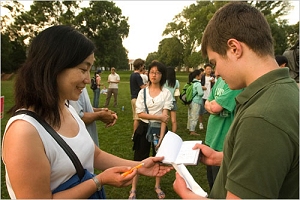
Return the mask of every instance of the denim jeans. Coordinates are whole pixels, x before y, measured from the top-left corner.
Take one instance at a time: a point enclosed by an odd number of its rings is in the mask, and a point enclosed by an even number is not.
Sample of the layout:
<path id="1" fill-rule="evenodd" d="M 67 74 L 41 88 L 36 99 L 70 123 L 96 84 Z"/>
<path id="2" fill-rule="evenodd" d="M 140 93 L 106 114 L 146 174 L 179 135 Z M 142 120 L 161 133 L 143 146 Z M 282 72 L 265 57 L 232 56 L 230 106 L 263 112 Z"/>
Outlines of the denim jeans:
<path id="1" fill-rule="evenodd" d="M 94 92 L 93 105 L 94 108 L 98 108 L 99 104 L 100 94 L 100 88 L 98 88 L 93 91 Z"/>

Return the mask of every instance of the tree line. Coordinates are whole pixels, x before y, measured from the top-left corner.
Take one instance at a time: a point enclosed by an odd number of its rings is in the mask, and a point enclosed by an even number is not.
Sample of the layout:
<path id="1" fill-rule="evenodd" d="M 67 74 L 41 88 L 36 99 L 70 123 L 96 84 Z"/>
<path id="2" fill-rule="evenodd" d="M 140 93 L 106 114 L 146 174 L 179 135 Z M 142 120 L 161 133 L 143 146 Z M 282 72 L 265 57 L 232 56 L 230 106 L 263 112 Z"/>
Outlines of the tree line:
<path id="1" fill-rule="evenodd" d="M 125 69 L 129 69 L 128 62 L 128 52 L 121 42 L 128 36 L 130 27 L 128 23 L 128 17 L 122 15 L 122 10 L 116 6 L 114 2 L 106 1 L 90 1 L 88 7 L 80 7 L 81 0 L 79 1 L 33 1 L 29 11 L 25 11 L 23 4 L 17 1 L 9 1 L 1 2 L 1 6 L 9 10 L 9 14 L 1 17 L 1 71 L 7 73 L 15 72 L 25 60 L 26 56 L 26 51 L 32 39 L 42 30 L 50 26 L 62 24 L 73 26 L 93 41 L 97 48 L 95 55 L 95 66 L 107 68 L 114 67 L 120 70 Z M 194 68 L 205 62 L 201 55 L 201 41 L 203 32 L 208 22 L 216 11 L 229 1 L 198 1 L 184 9 L 174 17 L 172 22 L 168 23 L 162 34 L 165 38 L 160 41 L 157 52 L 149 52 L 145 62 L 148 64 L 153 60 L 159 60 L 168 66 Z M 285 15 L 291 10 L 291 4 L 287 1 L 248 1 L 248 3 L 256 7 L 265 15 L 273 33 L 275 54 L 282 54 L 286 48 L 293 46 L 298 38 L 299 21 L 294 25 L 289 25 L 287 20 L 282 20 L 281 17 Z"/>
<path id="2" fill-rule="evenodd" d="M 230 1 L 199 1 L 183 9 L 183 11 L 174 17 L 172 22 L 168 23 L 163 33 L 166 38 L 161 41 L 158 48 L 158 51 L 150 53 L 147 58 L 146 63 L 152 62 L 150 60 L 156 59 L 168 65 L 180 67 L 186 66 L 186 70 L 197 67 L 202 63 L 206 62 L 201 55 L 201 39 L 206 26 L 213 15 L 219 8 Z M 287 14 L 292 8 L 290 2 L 286 1 L 248 1 L 248 3 L 255 7 L 263 13 L 269 24 L 273 35 L 275 55 L 282 55 L 286 49 L 293 46 L 299 38 L 299 21 L 293 25 L 289 25 L 287 20 L 280 19 L 281 17 Z"/>

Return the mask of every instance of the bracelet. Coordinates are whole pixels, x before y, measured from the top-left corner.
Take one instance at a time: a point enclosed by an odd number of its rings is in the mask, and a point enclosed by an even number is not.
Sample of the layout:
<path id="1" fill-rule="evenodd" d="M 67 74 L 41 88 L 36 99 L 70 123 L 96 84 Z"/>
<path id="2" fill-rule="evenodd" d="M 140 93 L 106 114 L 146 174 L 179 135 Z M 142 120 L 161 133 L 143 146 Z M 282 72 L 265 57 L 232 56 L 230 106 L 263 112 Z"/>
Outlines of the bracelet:
<path id="1" fill-rule="evenodd" d="M 100 191 L 102 188 L 102 186 L 98 179 L 94 176 L 93 178 L 92 176 L 92 180 L 95 182 L 97 189 L 97 191 Z"/>

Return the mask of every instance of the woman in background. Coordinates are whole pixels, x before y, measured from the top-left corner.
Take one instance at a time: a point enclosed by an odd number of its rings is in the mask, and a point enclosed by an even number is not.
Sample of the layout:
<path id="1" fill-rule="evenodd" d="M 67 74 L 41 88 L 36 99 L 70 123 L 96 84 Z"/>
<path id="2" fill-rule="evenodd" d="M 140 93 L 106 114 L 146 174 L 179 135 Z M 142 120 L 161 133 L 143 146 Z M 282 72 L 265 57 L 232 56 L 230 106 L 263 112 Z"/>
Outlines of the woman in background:
<path id="1" fill-rule="evenodd" d="M 93 90 L 94 95 L 93 100 L 93 106 L 94 108 L 98 108 L 99 107 L 100 95 L 101 78 L 101 70 L 97 70 L 94 75 L 97 87 L 95 90 Z"/>
<path id="2" fill-rule="evenodd" d="M 140 161 L 149 157 L 151 147 L 152 145 L 152 153 L 154 157 L 156 151 L 159 147 L 167 130 L 167 125 L 169 116 L 168 115 L 169 110 L 171 110 L 172 106 L 172 96 L 169 90 L 163 87 L 166 81 L 166 67 L 161 63 L 157 61 L 153 61 L 149 67 L 149 86 L 145 88 L 140 90 L 136 102 L 136 111 L 140 119 L 139 124 L 137 128 L 134 133 L 133 141 L 134 159 L 136 161 Z M 156 146 L 151 142 L 148 141 L 146 137 L 148 129 L 148 124 L 150 121 L 160 123 L 160 135 L 158 143 Z M 159 199 L 164 199 L 165 195 L 160 186 L 160 177 L 156 177 L 155 190 Z M 138 179 L 137 175 L 132 182 L 132 187 L 130 191 L 129 199 L 136 199 L 136 191 Z M 148 111 L 147 113 L 146 109 L 145 104 L 147 105 Z"/>
<path id="3" fill-rule="evenodd" d="M 195 132 L 195 129 L 198 121 L 199 113 L 201 107 L 203 103 L 202 97 L 204 93 L 203 92 L 201 84 L 199 80 L 201 79 L 201 71 L 197 69 L 197 70 L 194 71 L 190 73 L 189 78 L 189 82 L 193 84 L 193 95 L 194 97 L 192 101 L 188 106 L 188 116 L 187 129 L 189 129 L 190 133 L 190 135 L 200 135 Z"/>
<path id="4" fill-rule="evenodd" d="M 179 89 L 180 87 L 179 81 L 176 78 L 176 73 L 173 67 L 167 67 L 167 75 L 166 82 L 164 86 L 166 88 L 170 91 L 172 95 L 173 107 L 170 112 L 171 121 L 172 125 L 172 132 L 176 133 L 177 129 L 177 125 L 176 114 L 177 109 L 178 109 L 176 100 L 174 94 L 176 89 Z"/>

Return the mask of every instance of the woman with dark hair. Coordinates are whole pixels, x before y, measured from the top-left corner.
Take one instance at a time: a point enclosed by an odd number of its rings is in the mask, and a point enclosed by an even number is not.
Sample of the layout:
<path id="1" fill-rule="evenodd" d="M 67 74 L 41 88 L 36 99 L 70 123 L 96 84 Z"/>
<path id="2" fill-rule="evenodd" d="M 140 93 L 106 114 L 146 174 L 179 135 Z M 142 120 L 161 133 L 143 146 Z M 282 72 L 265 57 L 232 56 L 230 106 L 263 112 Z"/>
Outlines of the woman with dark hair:
<path id="1" fill-rule="evenodd" d="M 12 199 L 21 198 L 37 199 L 66 198 L 71 199 L 88 198 L 96 192 L 101 190 L 102 185 L 111 185 L 119 187 L 129 185 L 136 174 L 137 170 L 125 177 L 120 174 L 141 162 L 125 160 L 103 151 L 96 146 L 85 127 L 85 125 L 78 115 L 73 107 L 69 105 L 68 100 L 77 101 L 85 86 L 90 83 L 90 71 L 93 64 L 95 47 L 93 43 L 82 34 L 71 27 L 61 25 L 48 28 L 41 32 L 32 42 L 28 52 L 28 56 L 25 62 L 18 72 L 15 84 L 15 90 L 14 105 L 11 110 L 12 114 L 20 110 L 27 113 L 12 116 L 8 122 L 3 136 L 2 157 L 6 172 L 6 183 L 9 194 Z M 55 134 L 69 146 L 77 156 L 81 164 L 89 173 L 93 173 L 95 168 L 103 171 L 103 172 L 71 188 L 55 193 L 54 190 L 74 176 L 77 171 L 68 155 L 37 119 L 43 120 L 54 129 Z M 149 158 L 144 161 L 144 166 L 137 172 L 149 176 L 160 176 L 166 173 L 169 169 L 161 166 L 156 162 L 163 158 Z M 28 113 L 34 113 L 39 116 L 35 118 Z"/>
<path id="2" fill-rule="evenodd" d="M 172 106 L 172 96 L 169 90 L 163 87 L 166 81 L 166 67 L 161 63 L 157 61 L 153 61 L 150 65 L 148 70 L 149 72 L 148 74 L 149 86 L 145 88 L 140 90 L 136 102 L 136 113 L 140 119 L 139 124 L 134 134 L 133 140 L 134 160 L 136 161 L 140 161 L 149 157 L 151 147 L 152 145 L 152 153 L 154 157 L 156 151 L 159 147 L 167 130 L 167 125 L 169 116 L 168 115 L 169 110 L 171 110 Z M 145 137 L 147 137 L 148 127 L 150 123 L 158 123 L 160 127 L 159 140 L 156 146 L 150 141 Z M 157 194 L 159 199 L 165 198 L 165 194 L 160 187 L 160 177 L 156 177 L 155 190 Z M 133 180 L 129 198 L 134 200 L 136 197 L 136 190 L 138 179 L 138 175 Z"/>
<path id="3" fill-rule="evenodd" d="M 167 67 L 167 75 L 166 82 L 164 86 L 166 88 L 171 92 L 173 100 L 173 107 L 170 112 L 171 121 L 172 125 L 172 132 L 176 133 L 177 129 L 177 126 L 176 113 L 178 106 L 177 108 L 177 103 L 174 95 L 175 91 L 175 90 L 180 88 L 180 85 L 178 80 L 176 80 L 176 73 L 173 67 Z"/>
<path id="4" fill-rule="evenodd" d="M 97 87 L 94 91 L 93 89 L 94 96 L 93 97 L 93 106 L 94 108 L 98 108 L 99 107 L 100 93 L 100 86 L 104 85 L 102 84 L 101 83 L 101 75 L 102 71 L 101 70 L 97 70 L 94 74 L 94 76 Z"/>
<path id="5" fill-rule="evenodd" d="M 201 78 L 201 71 L 197 69 L 197 70 L 194 71 L 190 73 L 189 78 L 189 82 L 193 84 L 193 97 L 194 97 L 192 101 L 188 106 L 188 114 L 187 129 L 189 129 L 190 133 L 190 135 L 200 135 L 196 133 L 195 130 L 198 120 L 199 113 L 201 106 L 203 103 L 202 97 L 204 93 L 203 92 L 200 81 L 199 81 Z"/>

